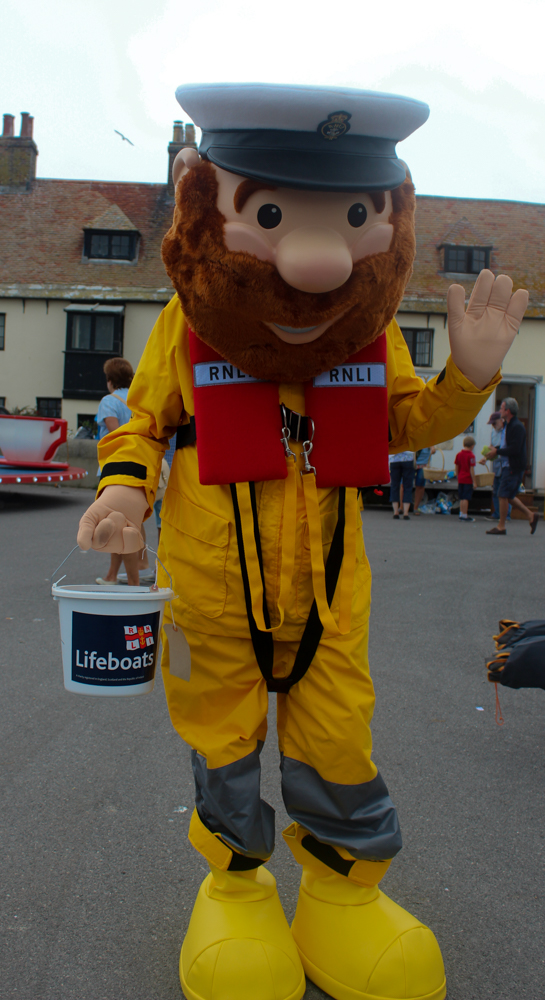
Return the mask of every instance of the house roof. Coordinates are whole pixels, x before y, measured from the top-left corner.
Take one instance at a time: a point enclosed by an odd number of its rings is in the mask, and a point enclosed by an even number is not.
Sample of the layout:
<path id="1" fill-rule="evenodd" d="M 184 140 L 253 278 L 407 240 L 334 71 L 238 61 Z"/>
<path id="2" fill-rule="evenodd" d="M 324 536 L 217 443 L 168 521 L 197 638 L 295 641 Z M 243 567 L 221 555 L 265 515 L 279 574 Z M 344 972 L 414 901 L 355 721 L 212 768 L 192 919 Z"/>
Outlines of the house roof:
<path id="1" fill-rule="evenodd" d="M 136 227 L 118 205 L 113 204 L 93 220 L 83 225 L 85 229 L 94 230 L 138 231 Z"/>
<path id="2" fill-rule="evenodd" d="M 417 195 L 416 226 L 416 261 L 400 310 L 415 312 L 446 312 L 446 294 L 449 286 L 454 282 L 462 284 L 470 293 L 476 276 L 466 277 L 444 272 L 444 244 L 491 247 L 490 268 L 495 274 L 506 273 L 513 279 L 515 289 L 521 287 L 529 289 L 530 299 L 526 317 L 545 317 L 545 268 L 543 250 L 545 239 L 545 204 L 475 199 L 464 199 Z"/>
<path id="3" fill-rule="evenodd" d="M 488 247 L 492 245 L 491 239 L 488 235 L 484 236 L 481 232 L 477 232 L 475 228 L 469 223 L 468 219 L 464 216 L 449 229 L 442 238 L 440 245 L 473 246 Z"/>
<path id="4" fill-rule="evenodd" d="M 161 242 L 171 223 L 174 204 L 165 184 L 36 179 L 29 190 L 0 191 L 0 297 L 65 298 L 72 300 L 168 301 L 174 291 L 161 263 Z M 470 291 L 475 278 L 443 273 L 444 244 L 492 246 L 490 266 L 494 273 L 508 273 L 513 279 L 515 287 L 527 287 L 531 293 L 527 316 L 545 317 L 545 267 L 542 262 L 545 237 L 545 205 L 517 202 L 418 196 L 416 220 L 417 253 L 414 269 L 400 310 L 423 313 L 446 312 L 446 292 L 454 280 Z M 115 229 L 140 232 L 139 254 L 135 262 L 92 260 L 83 259 L 84 228 Z"/>
<path id="5" fill-rule="evenodd" d="M 174 204 L 165 184 L 36 179 L 28 190 L 4 190 L 0 195 L 0 297 L 53 298 L 115 300 L 168 301 L 174 292 L 161 260 L 161 242 L 171 224 Z M 134 262 L 83 259 L 84 228 L 101 228 L 137 231 L 141 234 L 138 256 Z"/>

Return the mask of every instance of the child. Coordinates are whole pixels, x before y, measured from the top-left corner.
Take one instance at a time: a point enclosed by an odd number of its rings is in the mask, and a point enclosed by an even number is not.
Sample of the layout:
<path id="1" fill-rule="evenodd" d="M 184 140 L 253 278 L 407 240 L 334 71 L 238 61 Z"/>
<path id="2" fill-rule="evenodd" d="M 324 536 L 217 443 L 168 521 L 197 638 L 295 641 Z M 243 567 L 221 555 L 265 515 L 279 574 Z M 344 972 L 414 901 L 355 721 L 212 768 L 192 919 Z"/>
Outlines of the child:
<path id="1" fill-rule="evenodd" d="M 474 485 L 474 468 L 476 464 L 475 456 L 473 451 L 476 442 L 473 436 L 467 435 L 463 440 L 463 450 L 456 455 L 455 464 L 458 481 L 458 494 L 460 502 L 460 510 L 459 519 L 466 521 L 474 521 L 474 518 L 468 516 L 468 507 L 469 501 L 472 497 Z"/>

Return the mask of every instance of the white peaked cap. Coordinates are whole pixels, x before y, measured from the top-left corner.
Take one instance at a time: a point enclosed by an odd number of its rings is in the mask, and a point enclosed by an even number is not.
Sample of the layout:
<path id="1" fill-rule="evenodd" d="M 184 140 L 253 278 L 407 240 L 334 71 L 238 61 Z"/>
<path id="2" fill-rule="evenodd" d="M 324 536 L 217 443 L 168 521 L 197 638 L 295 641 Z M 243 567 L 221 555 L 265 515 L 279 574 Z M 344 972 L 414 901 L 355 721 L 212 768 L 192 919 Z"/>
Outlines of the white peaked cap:
<path id="1" fill-rule="evenodd" d="M 430 108 L 422 102 L 398 95 L 344 88 L 243 83 L 182 84 L 176 91 L 176 97 L 185 112 L 203 132 L 200 154 L 227 170 L 260 180 L 272 181 L 284 186 L 322 190 L 384 190 L 399 186 L 404 180 L 405 170 L 396 155 L 395 144 L 408 136 L 427 120 Z"/>

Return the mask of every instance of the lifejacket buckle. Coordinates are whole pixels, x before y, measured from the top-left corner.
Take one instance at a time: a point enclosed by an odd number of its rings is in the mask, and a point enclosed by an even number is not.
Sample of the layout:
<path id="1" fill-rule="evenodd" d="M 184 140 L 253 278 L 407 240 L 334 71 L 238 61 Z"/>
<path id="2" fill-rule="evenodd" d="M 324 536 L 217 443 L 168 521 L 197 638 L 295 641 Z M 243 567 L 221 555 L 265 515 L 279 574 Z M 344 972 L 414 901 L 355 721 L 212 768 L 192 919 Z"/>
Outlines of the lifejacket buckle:
<path id="1" fill-rule="evenodd" d="M 285 405 L 281 404 L 284 426 L 282 427 L 281 438 L 285 453 L 287 459 L 288 458 L 292 457 L 295 462 L 297 457 L 291 449 L 289 444 L 290 436 L 290 429 L 288 425 L 288 419 Z"/>
<path id="2" fill-rule="evenodd" d="M 302 470 L 301 475 L 308 473 L 313 473 L 316 477 L 316 468 L 310 464 L 309 459 L 311 453 L 313 449 L 313 442 L 315 427 L 314 422 L 311 417 L 308 417 L 309 425 L 311 432 L 310 439 L 303 442 L 302 451 L 304 462 L 304 473 Z"/>

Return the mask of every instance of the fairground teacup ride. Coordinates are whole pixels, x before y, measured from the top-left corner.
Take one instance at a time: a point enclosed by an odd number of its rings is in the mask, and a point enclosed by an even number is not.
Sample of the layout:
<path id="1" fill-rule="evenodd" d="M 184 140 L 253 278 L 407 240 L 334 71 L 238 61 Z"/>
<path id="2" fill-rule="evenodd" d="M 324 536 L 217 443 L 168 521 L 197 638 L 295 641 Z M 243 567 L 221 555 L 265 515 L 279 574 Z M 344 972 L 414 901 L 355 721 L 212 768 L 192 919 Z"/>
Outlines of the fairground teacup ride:
<path id="1" fill-rule="evenodd" d="M 54 456 L 59 446 L 67 441 L 67 421 L 60 418 L 6 414 L 0 414 L 0 485 L 27 484 L 58 482 L 80 479 L 87 475 L 86 469 L 76 467 L 71 467 L 68 462 L 55 462 Z"/>

